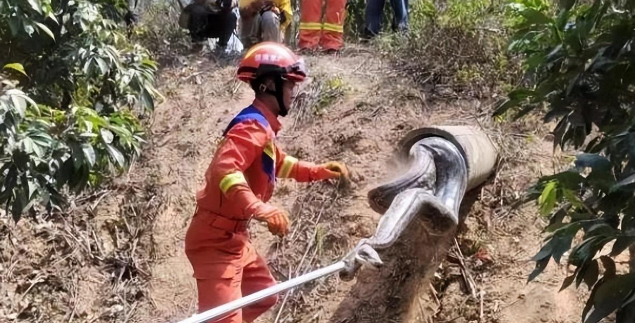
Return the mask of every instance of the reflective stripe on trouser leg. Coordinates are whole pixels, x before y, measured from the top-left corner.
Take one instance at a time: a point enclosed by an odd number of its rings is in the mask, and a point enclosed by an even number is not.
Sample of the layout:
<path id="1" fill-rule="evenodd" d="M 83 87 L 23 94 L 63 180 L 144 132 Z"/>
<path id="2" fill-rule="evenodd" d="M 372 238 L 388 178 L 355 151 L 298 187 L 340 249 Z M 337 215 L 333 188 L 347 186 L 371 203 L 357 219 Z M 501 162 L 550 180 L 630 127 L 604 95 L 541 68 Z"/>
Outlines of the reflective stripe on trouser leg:
<path id="1" fill-rule="evenodd" d="M 302 0 L 301 7 L 301 16 L 299 30 L 299 36 L 298 47 L 301 49 L 313 49 L 317 48 L 322 32 L 321 20 L 322 12 L 322 6 L 323 0 Z"/>
<path id="2" fill-rule="evenodd" d="M 330 50 L 328 49 L 339 50 L 343 48 L 343 27 L 345 20 L 346 12 L 345 8 L 346 4 L 346 0 L 327 0 L 326 7 L 325 20 L 323 26 L 324 30 L 320 45 L 325 49 Z"/>

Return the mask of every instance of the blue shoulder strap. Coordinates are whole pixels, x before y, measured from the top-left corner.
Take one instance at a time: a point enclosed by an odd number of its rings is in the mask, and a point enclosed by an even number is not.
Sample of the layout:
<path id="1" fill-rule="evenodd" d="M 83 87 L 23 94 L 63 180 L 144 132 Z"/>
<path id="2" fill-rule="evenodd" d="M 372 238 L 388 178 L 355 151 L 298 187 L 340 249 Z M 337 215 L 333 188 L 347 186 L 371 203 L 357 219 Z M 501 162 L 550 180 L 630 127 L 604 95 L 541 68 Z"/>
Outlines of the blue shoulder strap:
<path id="1" fill-rule="evenodd" d="M 262 113 L 258 109 L 253 106 L 249 106 L 241 111 L 241 112 L 234 117 L 227 127 L 223 133 L 224 137 L 230 131 L 232 127 L 242 122 L 252 120 L 256 121 L 265 127 L 269 126 L 268 122 Z"/>
<path id="2" fill-rule="evenodd" d="M 223 133 L 224 137 L 230 131 L 232 127 L 240 123 L 245 121 L 254 120 L 261 124 L 262 126 L 267 127 L 270 125 L 264 116 L 258 109 L 253 106 L 251 106 L 242 110 L 239 114 L 234 117 L 227 127 Z M 270 156 L 263 150 L 262 157 L 262 164 L 263 170 L 268 176 L 271 183 L 275 182 L 275 163 L 274 156 Z"/>

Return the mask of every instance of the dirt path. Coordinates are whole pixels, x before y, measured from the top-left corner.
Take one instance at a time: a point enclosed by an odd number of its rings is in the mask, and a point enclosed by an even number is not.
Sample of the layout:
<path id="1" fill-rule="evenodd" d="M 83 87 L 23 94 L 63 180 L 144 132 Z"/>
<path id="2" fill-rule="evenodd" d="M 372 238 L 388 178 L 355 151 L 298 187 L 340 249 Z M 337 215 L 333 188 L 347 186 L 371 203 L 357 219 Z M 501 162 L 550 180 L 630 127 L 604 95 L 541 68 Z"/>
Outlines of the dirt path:
<path id="1" fill-rule="evenodd" d="M 232 116 L 251 102 L 252 92 L 233 78 L 234 63 L 190 57 L 188 65 L 166 68 L 161 75 L 161 89 L 168 99 L 156 109 L 149 131 L 151 148 L 127 176 L 117 182 L 114 191 L 86 198 L 94 206 L 75 222 L 68 237 L 25 221 L 16 226 L 5 220 L 0 231 L 13 233 L 1 246 L 2 268 L 20 268 L 2 274 L 0 322 L 38 322 L 42 320 L 77 322 L 172 322 L 192 315 L 196 308 L 195 282 L 184 252 L 184 236 L 195 206 L 194 198 L 223 129 Z M 354 186 L 348 190 L 338 189 L 336 183 L 297 184 L 291 181 L 280 181 L 272 202 L 289 210 L 293 219 L 292 233 L 282 241 L 273 238 L 260 224 L 253 224 L 252 235 L 259 252 L 267 257 L 274 275 L 281 281 L 336 261 L 360 239 L 371 235 L 379 217 L 366 203 L 366 193 L 398 170 L 391 160 L 396 143 L 406 132 L 422 125 L 486 123 L 496 140 L 505 141 L 483 111 L 484 103 L 472 100 L 433 101 L 407 78 L 392 70 L 389 63 L 364 48 L 352 48 L 337 59 L 327 56 L 307 58 L 313 79 L 302 98 L 314 108 L 299 109 L 283 120 L 284 128 L 279 137 L 281 147 L 298 158 L 318 162 L 341 159 L 354 171 Z M 545 141 L 545 131 L 533 124 L 517 124 L 514 132 L 523 135 L 511 149 L 519 151 L 502 163 L 497 177 L 471 195 L 475 202 L 464 210 L 468 218 L 458 237 L 466 269 L 476 284 L 475 298 L 467 287 L 453 250 L 447 260 L 443 252 L 433 259 L 431 267 L 441 266 L 429 283 L 431 292 L 416 297 L 420 304 L 417 322 L 578 322 L 582 306 L 576 290 L 557 291 L 567 271 L 552 264 L 536 283 L 524 284 L 533 264 L 527 260 L 538 250 L 542 223 L 532 208 L 509 212 L 509 204 L 540 172 L 551 167 L 550 144 Z M 398 293 L 364 311 L 355 311 L 371 289 L 354 287 L 373 283 L 373 272 L 362 271 L 356 282 L 341 282 L 335 276 L 312 283 L 282 296 L 283 301 L 258 321 L 263 322 L 372 322 L 395 315 Z M 61 272 L 45 261 L 60 248 L 50 236 L 65 242 L 72 263 L 57 261 Z M 128 253 L 121 253 L 120 227 L 126 227 L 132 242 Z M 126 220 L 147 218 L 152 227 L 134 229 Z M 66 281 L 56 277 L 64 275 L 76 286 L 62 289 Z M 103 266 L 102 259 L 114 253 L 112 265 Z M 46 310 L 34 310 L 40 303 L 47 304 Z M 22 293 L 31 303 L 13 297 Z M 11 316 L 18 309 L 30 315 Z M 131 199 L 142 208 L 129 207 Z"/>

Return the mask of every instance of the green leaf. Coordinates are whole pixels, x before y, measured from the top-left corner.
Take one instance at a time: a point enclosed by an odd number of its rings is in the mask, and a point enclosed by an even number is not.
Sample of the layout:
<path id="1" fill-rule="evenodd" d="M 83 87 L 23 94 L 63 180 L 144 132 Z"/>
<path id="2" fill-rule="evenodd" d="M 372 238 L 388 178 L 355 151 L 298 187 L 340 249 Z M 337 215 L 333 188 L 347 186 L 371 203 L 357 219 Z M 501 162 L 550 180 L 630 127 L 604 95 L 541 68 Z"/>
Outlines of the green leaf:
<path id="1" fill-rule="evenodd" d="M 22 149 L 28 154 L 33 154 L 34 152 L 34 148 L 35 144 L 30 137 L 25 137 L 22 141 Z"/>
<path id="2" fill-rule="evenodd" d="M 113 141 L 114 136 L 112 132 L 110 130 L 103 128 L 100 130 L 101 137 L 106 144 L 111 144 Z"/>
<path id="3" fill-rule="evenodd" d="M 635 184 L 635 174 L 633 174 L 620 181 L 616 184 L 612 186 L 610 191 L 612 192 L 617 191 L 626 187 L 628 187 L 634 184 Z"/>
<path id="4" fill-rule="evenodd" d="M 34 197 L 33 196 L 37 191 L 38 186 L 37 183 L 34 182 L 29 180 L 28 182 L 27 180 L 28 192 L 28 200 L 30 200 Z"/>
<path id="5" fill-rule="evenodd" d="M 562 191 L 565 198 L 574 206 L 580 208 L 585 208 L 584 203 L 575 195 L 574 191 L 569 189 L 563 188 Z"/>
<path id="6" fill-rule="evenodd" d="M 26 200 L 25 192 L 19 187 L 17 187 L 13 189 L 13 196 L 11 212 L 15 222 L 17 222 L 20 218 L 23 213 L 25 207 L 27 203 L 27 198 Z"/>
<path id="7" fill-rule="evenodd" d="M 601 320 L 609 315 L 619 308 L 633 290 L 633 286 L 635 286 L 635 273 L 623 275 L 617 275 L 613 277 L 605 278 L 595 286 L 591 295 L 583 312 L 583 323 L 597 323 Z"/>
<path id="8" fill-rule="evenodd" d="M 95 152 L 92 146 L 88 143 L 83 143 L 81 146 L 85 157 L 91 167 L 95 166 L 96 158 Z"/>
<path id="9" fill-rule="evenodd" d="M 549 263 L 550 257 L 546 257 L 546 258 L 540 260 L 536 262 L 536 264 L 535 268 L 529 276 L 528 278 L 528 282 L 529 282 L 533 281 L 536 277 L 542 273 Z"/>
<path id="10" fill-rule="evenodd" d="M 629 304 L 622 308 L 617 311 L 616 316 L 616 323 L 630 323 L 635 322 L 635 303 L 629 303 Z"/>
<path id="11" fill-rule="evenodd" d="M 561 258 L 565 252 L 571 249 L 571 245 L 573 240 L 577 233 L 581 229 L 581 225 L 578 223 L 570 223 L 557 230 L 554 234 L 551 241 L 553 241 L 552 256 L 556 262 L 556 263 L 560 264 Z"/>
<path id="12" fill-rule="evenodd" d="M 623 236 L 617 238 L 613 246 L 612 250 L 610 254 L 612 257 L 616 257 L 622 253 L 635 242 L 635 236 Z"/>
<path id="13" fill-rule="evenodd" d="M 600 262 L 601 260 L 604 270 L 603 278 L 604 277 L 612 277 L 616 275 L 616 266 L 614 261 L 608 256 L 605 255 L 600 257 Z"/>
<path id="14" fill-rule="evenodd" d="M 569 257 L 569 263 L 575 266 L 582 266 L 586 263 L 590 261 L 604 245 L 614 239 L 601 236 L 592 236 L 587 238 L 581 243 L 573 248 Z"/>
<path id="15" fill-rule="evenodd" d="M 12 95 L 11 98 L 14 107 L 17 111 L 20 116 L 20 117 L 24 118 L 24 117 L 26 113 L 26 109 L 27 105 L 26 104 L 26 100 L 22 97 L 16 95 Z"/>
<path id="16" fill-rule="evenodd" d="M 549 176 L 542 177 L 540 180 L 540 183 L 547 183 L 554 180 L 558 182 L 558 187 L 565 187 L 569 189 L 578 189 L 580 184 L 584 183 L 585 179 L 577 172 L 573 170 L 569 170 Z"/>
<path id="17" fill-rule="evenodd" d="M 7 64 L 2 68 L 6 69 L 10 69 L 18 72 L 26 76 L 28 76 L 26 73 L 24 68 L 22 64 L 18 63 L 9 63 L 11 64 Z"/>
<path id="18" fill-rule="evenodd" d="M 553 209 L 555 205 L 557 192 L 556 185 L 556 181 L 551 181 L 546 185 L 541 194 L 538 200 L 540 207 L 540 213 L 542 217 L 549 215 Z"/>
<path id="19" fill-rule="evenodd" d="M 22 91 L 15 89 L 11 89 L 5 92 L 5 93 L 11 97 L 12 99 L 15 97 L 25 101 L 25 102 L 21 102 L 21 105 L 25 105 L 22 107 L 25 111 L 26 109 L 26 103 L 27 101 L 33 108 L 37 109 L 37 105 L 32 99 L 25 95 Z"/>
<path id="20" fill-rule="evenodd" d="M 95 57 L 94 59 L 97 63 L 101 71 L 102 75 L 104 75 L 108 73 L 109 71 L 109 67 L 107 63 L 101 58 L 99 57 Z"/>
<path id="21" fill-rule="evenodd" d="M 494 114 L 492 115 L 495 117 L 503 114 L 509 110 L 510 109 L 518 106 L 519 102 L 515 100 L 508 99 L 504 99 L 497 102 Z"/>
<path id="22" fill-rule="evenodd" d="M 520 13 L 527 21 L 529 23 L 533 25 L 544 25 L 549 24 L 553 21 L 549 18 L 543 13 L 534 9 L 530 8 L 526 8 L 526 9 L 521 11 Z"/>
<path id="23" fill-rule="evenodd" d="M 151 94 L 145 89 L 143 89 L 141 93 L 141 101 L 145 109 L 152 110 L 154 109 L 154 100 Z"/>
<path id="24" fill-rule="evenodd" d="M 90 59 L 86 61 L 82 69 L 85 75 L 89 75 L 92 65 L 91 63 L 93 62 L 94 58 L 90 58 Z"/>
<path id="25" fill-rule="evenodd" d="M 580 223 L 574 223 L 576 222 L 567 224 L 556 230 L 552 236 L 548 238 L 547 242 L 541 249 L 532 259 L 534 261 L 539 261 L 545 258 L 553 257 L 556 262 L 559 263 L 563 254 L 571 248 L 572 241 L 576 234 L 581 228 Z"/>
<path id="26" fill-rule="evenodd" d="M 534 91 L 522 88 L 511 91 L 508 95 L 509 99 L 512 100 L 523 100 L 536 94 L 535 93 Z"/>
<path id="27" fill-rule="evenodd" d="M 38 22 L 34 22 L 37 26 L 38 28 L 44 32 L 53 40 L 55 40 L 55 37 L 53 33 L 47 26 L 43 24 Z"/>
<path id="28" fill-rule="evenodd" d="M 42 13 L 42 5 L 40 1 L 38 0 L 28 0 L 29 5 L 30 3 L 31 8 L 37 12 L 41 15 Z"/>
<path id="29" fill-rule="evenodd" d="M 59 22 L 57 18 L 53 12 L 48 12 L 50 13 L 46 16 L 49 18 L 55 22 L 55 23 L 59 24 Z"/>
<path id="30" fill-rule="evenodd" d="M 583 278 L 589 289 L 590 290 L 596 282 L 598 280 L 599 272 L 599 266 L 597 260 L 591 262 L 585 272 L 584 278 Z"/>
<path id="31" fill-rule="evenodd" d="M 605 157 L 597 154 L 583 153 L 576 156 L 575 166 L 581 168 L 586 167 L 601 171 L 610 172 L 611 168 L 611 162 Z"/>
<path id="32" fill-rule="evenodd" d="M 77 142 L 68 143 L 70 147 L 71 145 L 71 153 L 73 164 L 75 170 L 79 170 L 83 165 L 84 161 L 84 155 L 80 145 Z"/>
<path id="33" fill-rule="evenodd" d="M 9 25 L 9 29 L 10 27 L 12 37 L 16 37 L 18 34 L 20 30 L 20 20 L 16 17 L 12 17 L 8 19 Z"/>
<path id="34" fill-rule="evenodd" d="M 574 281 L 576 277 L 577 276 L 573 275 L 568 277 L 564 280 L 560 290 L 561 291 L 569 287 Z"/>
<path id="35" fill-rule="evenodd" d="M 573 6 L 575 4 L 576 0 L 560 0 L 559 3 L 559 7 L 564 10 L 570 10 Z"/>
<path id="36" fill-rule="evenodd" d="M 569 204 L 564 204 L 558 211 L 554 213 L 550 220 L 549 225 L 546 229 L 545 227 L 545 232 L 554 232 L 559 229 L 569 224 L 563 224 L 563 222 L 564 218 L 567 214 L 571 207 L 571 205 Z"/>
<path id="37" fill-rule="evenodd" d="M 123 155 L 118 149 L 113 146 L 109 144 L 106 145 L 106 146 L 109 153 L 112 159 L 122 168 L 125 166 L 125 159 Z"/>

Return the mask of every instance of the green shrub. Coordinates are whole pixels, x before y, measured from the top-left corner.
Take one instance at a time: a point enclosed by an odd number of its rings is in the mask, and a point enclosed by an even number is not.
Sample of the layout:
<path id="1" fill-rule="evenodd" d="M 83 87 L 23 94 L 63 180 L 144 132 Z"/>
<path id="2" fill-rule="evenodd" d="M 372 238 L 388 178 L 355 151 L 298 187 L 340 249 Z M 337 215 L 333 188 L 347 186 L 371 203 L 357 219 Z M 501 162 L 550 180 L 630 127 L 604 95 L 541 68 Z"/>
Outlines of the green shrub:
<path id="1" fill-rule="evenodd" d="M 416 0 L 410 3 L 410 28 L 407 33 L 401 34 L 390 33 L 379 38 L 376 43 L 379 49 L 393 58 L 397 66 L 426 88 L 434 88 L 436 84 L 442 84 L 446 87 L 451 86 L 453 92 L 478 96 L 487 95 L 515 82 L 518 73 L 516 64 L 505 55 L 505 38 L 506 30 L 502 27 L 505 19 L 506 4 L 498 4 L 483 0 L 436 2 L 429 0 Z"/>
<path id="2" fill-rule="evenodd" d="M 24 212 L 35 212 L 41 203 L 50 211 L 61 206 L 66 188 L 78 193 L 88 185 L 97 185 L 100 180 L 125 168 L 140 152 L 143 132 L 136 115 L 153 110 L 158 94 L 153 84 L 157 67 L 144 48 L 130 43 L 122 31 L 122 9 L 127 7 L 127 1 L 47 0 L 5 0 L 0 5 L 0 66 L 4 66 L 4 73 L 0 75 L 0 177 L 0 202 L 17 221 Z"/>
<path id="3" fill-rule="evenodd" d="M 549 216 L 548 235 L 542 248 L 534 257 L 537 266 L 528 279 L 533 280 L 545 269 L 551 259 L 559 263 L 566 253 L 570 253 L 567 262 L 575 268 L 575 272 L 563 282 L 563 289 L 575 282 L 578 287 L 583 281 L 592 291 L 582 314 L 582 322 L 594 323 L 617 311 L 617 322 L 634 322 L 635 311 L 635 273 L 617 271 L 614 258 L 633 246 L 635 239 L 635 148 L 635 47 L 635 1 L 612 1 L 598 0 L 588 3 L 568 0 L 561 1 L 556 11 L 544 7 L 519 9 L 520 21 L 515 26 L 517 33 L 513 36 L 510 48 L 525 57 L 524 64 L 527 78 L 525 85 L 514 90 L 498 105 L 497 116 L 512 112 L 519 118 L 533 111 L 544 113 L 545 122 L 557 122 L 554 131 L 554 147 L 571 147 L 584 151 L 576 157 L 572 168 L 554 175 L 541 178 L 531 191 L 531 197 L 539 202 L 541 216 Z M 600 252 L 612 242 L 610 254 Z M 583 240 L 574 244 L 574 238 L 580 234 Z"/>

